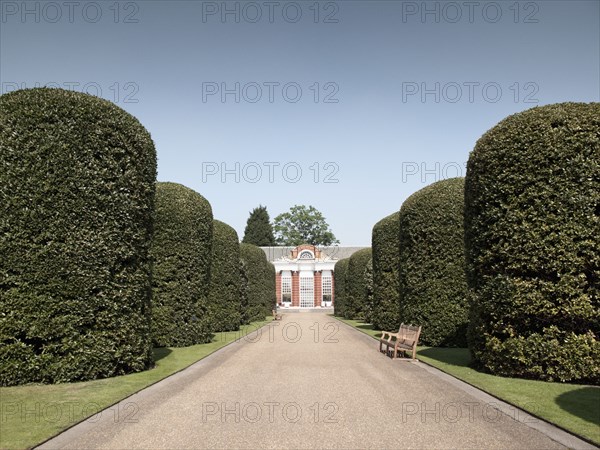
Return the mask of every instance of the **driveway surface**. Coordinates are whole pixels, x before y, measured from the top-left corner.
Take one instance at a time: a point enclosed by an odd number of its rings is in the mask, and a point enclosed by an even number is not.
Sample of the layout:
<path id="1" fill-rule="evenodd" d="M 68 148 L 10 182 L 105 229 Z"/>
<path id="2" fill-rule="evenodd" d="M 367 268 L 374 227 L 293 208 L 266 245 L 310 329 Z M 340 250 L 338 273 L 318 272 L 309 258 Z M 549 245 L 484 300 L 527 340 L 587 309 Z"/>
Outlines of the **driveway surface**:
<path id="1" fill-rule="evenodd" d="M 454 448 L 543 449 L 566 448 L 547 436 L 495 408 L 493 402 L 485 402 L 417 363 L 390 359 L 376 350 L 376 341 L 322 313 L 285 314 L 283 319 L 248 335 L 181 372 L 131 397 L 45 443 L 41 448 L 247 448 L 371 448 L 384 449 L 413 448 Z"/>

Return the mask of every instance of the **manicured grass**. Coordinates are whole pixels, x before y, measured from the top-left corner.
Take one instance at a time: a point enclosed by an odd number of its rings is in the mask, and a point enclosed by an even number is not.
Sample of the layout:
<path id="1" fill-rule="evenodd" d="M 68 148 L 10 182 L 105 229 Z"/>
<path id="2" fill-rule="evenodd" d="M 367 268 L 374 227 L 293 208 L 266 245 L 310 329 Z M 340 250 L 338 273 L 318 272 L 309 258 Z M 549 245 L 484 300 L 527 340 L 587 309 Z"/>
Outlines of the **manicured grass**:
<path id="1" fill-rule="evenodd" d="M 417 353 L 418 359 L 507 402 L 571 432 L 594 442 L 600 445 L 600 387 L 563 383 L 553 383 L 540 381 L 501 377 L 481 372 L 469 367 L 471 359 L 468 349 L 462 348 L 441 348 L 419 347 Z M 377 339 L 382 334 L 371 325 L 359 321 L 336 318 Z"/>
<path id="2" fill-rule="evenodd" d="M 237 332 L 229 332 L 217 333 L 210 343 L 181 348 L 158 348 L 154 350 L 156 366 L 151 370 L 123 376 L 85 382 L 50 385 L 29 385 L 0 388 L 0 449 L 28 448 L 40 443 L 72 425 L 85 419 L 150 385 L 155 383 L 187 367 L 230 343 L 247 335 L 271 321 L 270 318 L 261 322 L 254 322 Z M 107 413 L 115 415 L 115 420 L 125 420 L 135 414 L 133 403 L 130 408 L 124 408 L 119 411 L 113 408 Z"/>

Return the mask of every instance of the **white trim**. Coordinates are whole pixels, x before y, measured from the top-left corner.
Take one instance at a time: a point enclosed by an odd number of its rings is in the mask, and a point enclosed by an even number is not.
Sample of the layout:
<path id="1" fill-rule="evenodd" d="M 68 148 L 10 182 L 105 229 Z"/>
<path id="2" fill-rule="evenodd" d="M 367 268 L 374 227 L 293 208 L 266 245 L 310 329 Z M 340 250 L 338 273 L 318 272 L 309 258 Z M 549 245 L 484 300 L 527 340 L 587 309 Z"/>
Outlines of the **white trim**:
<path id="1" fill-rule="evenodd" d="M 286 270 L 290 271 L 309 270 L 313 271 L 334 270 L 335 261 L 328 261 L 324 262 L 307 260 L 305 260 L 298 262 L 277 262 L 277 261 L 273 263 L 277 272 Z"/>

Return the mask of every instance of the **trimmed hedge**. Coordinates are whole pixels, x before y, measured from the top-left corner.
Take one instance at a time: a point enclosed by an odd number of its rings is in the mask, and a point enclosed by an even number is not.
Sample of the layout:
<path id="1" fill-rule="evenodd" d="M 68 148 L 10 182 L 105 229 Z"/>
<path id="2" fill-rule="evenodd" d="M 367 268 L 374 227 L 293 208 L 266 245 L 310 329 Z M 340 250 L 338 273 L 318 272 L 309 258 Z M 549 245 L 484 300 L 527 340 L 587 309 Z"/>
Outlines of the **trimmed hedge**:
<path id="1" fill-rule="evenodd" d="M 434 183 L 411 195 L 402 205 L 399 217 L 400 268 L 399 272 L 400 304 L 400 318 L 402 322 L 422 325 L 421 342 L 426 345 L 440 347 L 452 346 L 465 347 L 468 319 L 468 291 L 465 270 L 464 241 L 464 178 L 451 178 Z"/>
<path id="2" fill-rule="evenodd" d="M 276 290 L 276 272 L 275 267 L 272 263 L 267 260 L 267 265 L 264 270 L 267 277 L 264 282 L 265 288 L 266 308 L 265 308 L 267 317 L 272 313 L 272 309 L 275 309 L 277 305 Z"/>
<path id="3" fill-rule="evenodd" d="M 397 330 L 400 324 L 399 309 L 399 253 L 400 249 L 399 242 L 399 211 L 384 218 L 375 224 L 372 232 L 373 272 L 373 308 L 371 317 L 374 328 L 381 330 Z"/>
<path id="4" fill-rule="evenodd" d="M 263 250 L 253 244 L 240 243 L 240 255 L 245 264 L 245 271 L 247 275 L 247 288 L 246 292 L 248 305 L 246 312 L 246 320 L 249 322 L 260 320 L 264 320 L 266 316 L 270 316 L 276 304 L 275 275 L 275 269 L 272 263 L 268 261 Z"/>
<path id="5" fill-rule="evenodd" d="M 213 221 L 211 205 L 205 198 L 191 189 L 176 183 L 156 183 L 156 217 L 154 238 L 152 244 L 152 254 L 154 261 L 153 281 L 152 334 L 155 347 L 180 347 L 209 342 L 215 327 L 208 305 L 207 296 L 210 280 L 211 247 L 213 228 Z"/>
<path id="6" fill-rule="evenodd" d="M 334 300 L 333 304 L 334 308 L 334 315 L 341 317 L 345 317 L 345 311 L 347 302 L 346 283 L 346 276 L 348 268 L 349 258 L 345 258 L 337 261 L 334 267 Z"/>
<path id="7" fill-rule="evenodd" d="M 374 293 L 373 266 L 373 262 L 370 258 L 365 268 L 365 274 L 364 272 L 365 281 L 366 299 L 364 316 L 366 322 L 371 323 L 373 322 Z"/>
<path id="8" fill-rule="evenodd" d="M 346 276 L 346 298 L 345 317 L 349 319 L 359 319 L 366 320 L 369 313 L 368 308 L 368 291 L 367 287 L 368 283 L 366 269 L 369 262 L 372 258 L 372 252 L 371 248 L 364 248 L 352 254 L 349 259 L 348 268 Z"/>
<path id="9" fill-rule="evenodd" d="M 152 365 L 149 327 L 151 268 L 149 249 L 152 231 L 156 154 L 151 137 L 137 119 L 108 101 L 88 95 L 59 89 L 42 88 L 17 91 L 0 96 L 0 386 L 33 382 L 54 383 L 101 378 L 144 370 Z"/>
<path id="10" fill-rule="evenodd" d="M 250 314 L 248 299 L 248 272 L 246 264 L 244 260 L 240 256 L 239 263 L 240 289 L 241 320 L 241 325 L 250 323 L 249 313 Z"/>
<path id="11" fill-rule="evenodd" d="M 214 220 L 213 225 L 212 252 L 210 276 L 209 301 L 215 325 L 215 331 L 233 331 L 238 330 L 242 320 L 241 316 L 240 263 L 240 252 L 238 236 L 235 230 L 228 225 L 218 220 Z"/>
<path id="12" fill-rule="evenodd" d="M 469 285 L 473 296 L 469 341 L 474 360 L 478 366 L 495 374 L 549 380 L 600 383 L 600 288 L 600 104 L 563 103 L 530 109 L 506 118 L 480 138 L 468 161 L 465 197 L 465 230 Z"/>

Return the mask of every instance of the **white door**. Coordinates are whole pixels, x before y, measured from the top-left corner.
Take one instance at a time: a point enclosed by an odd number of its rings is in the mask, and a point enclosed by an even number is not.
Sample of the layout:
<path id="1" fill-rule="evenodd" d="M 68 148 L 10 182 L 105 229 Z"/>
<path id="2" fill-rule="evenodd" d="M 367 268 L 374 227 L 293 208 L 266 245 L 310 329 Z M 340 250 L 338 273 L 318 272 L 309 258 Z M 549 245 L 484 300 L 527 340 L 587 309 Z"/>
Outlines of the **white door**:
<path id="1" fill-rule="evenodd" d="M 300 280 L 300 307 L 307 308 L 314 307 L 314 277 L 312 272 L 305 274 L 301 272 L 299 282 Z"/>

